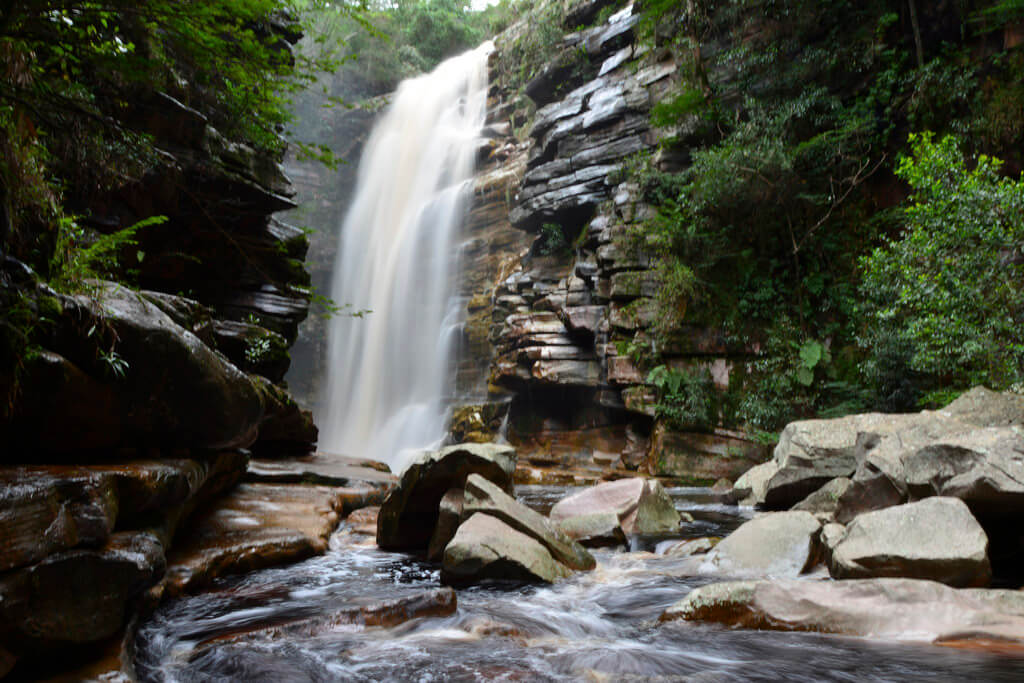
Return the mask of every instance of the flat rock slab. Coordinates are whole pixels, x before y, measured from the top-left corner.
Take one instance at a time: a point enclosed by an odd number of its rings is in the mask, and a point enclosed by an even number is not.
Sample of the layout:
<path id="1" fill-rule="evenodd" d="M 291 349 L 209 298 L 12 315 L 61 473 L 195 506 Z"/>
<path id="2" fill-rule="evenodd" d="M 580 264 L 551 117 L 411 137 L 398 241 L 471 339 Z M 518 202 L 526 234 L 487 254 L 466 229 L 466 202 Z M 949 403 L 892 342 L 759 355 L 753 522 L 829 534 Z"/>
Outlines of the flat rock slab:
<path id="1" fill-rule="evenodd" d="M 181 515 L 201 499 L 234 483 L 245 467 L 247 456 L 238 452 L 224 452 L 202 459 L 144 460 L 92 465 L 43 465 L 0 468 L 0 572 L 28 565 L 70 548 L 99 546 L 110 536 L 115 526 L 119 529 L 163 528 L 170 534 Z"/>
<path id="2" fill-rule="evenodd" d="M 932 497 L 919 502 L 896 506 L 860 515 L 847 526 L 845 532 L 832 547 L 830 565 L 831 574 L 837 578 L 902 577 L 929 579 L 955 586 L 986 586 L 992 576 L 987 554 L 988 538 L 964 502 L 956 498 Z"/>
<path id="3" fill-rule="evenodd" d="M 818 541 L 820 522 L 810 513 L 801 511 L 766 514 L 746 522 L 709 552 L 706 561 L 700 566 L 700 572 L 706 574 L 721 574 L 738 577 L 777 578 L 794 578 L 808 570 L 815 564 L 819 556 Z"/>
<path id="4" fill-rule="evenodd" d="M 1018 601 L 1003 601 L 1005 591 L 959 590 L 933 581 L 883 578 L 845 581 L 745 581 L 711 584 L 694 590 L 660 616 L 663 622 L 678 619 L 715 622 L 735 627 L 789 631 L 810 631 L 876 638 L 958 645 L 965 642 L 986 643 L 1024 651 L 1024 621 Z"/>
<path id="5" fill-rule="evenodd" d="M 681 518 L 660 482 L 639 478 L 630 478 L 601 484 L 566 497 L 553 506 L 549 516 L 567 536 L 585 545 L 624 544 L 628 536 L 643 534 L 655 534 L 670 533 L 678 530 Z"/>
<path id="6" fill-rule="evenodd" d="M 288 459 L 253 459 L 249 464 L 245 480 L 264 483 L 300 483 L 319 484 L 331 486 L 373 486 L 383 490 L 397 483 L 397 477 L 386 470 L 381 470 L 365 464 L 367 462 L 341 456 L 325 455 L 320 453 L 300 458 Z"/>
<path id="7" fill-rule="evenodd" d="M 169 554 L 166 587 L 167 594 L 176 595 L 205 586 L 217 577 L 297 561 L 326 551 L 329 536 L 338 524 L 339 512 L 344 506 L 345 489 L 307 485 L 243 484 L 217 502 L 215 506 L 182 530 L 182 542 Z"/>
<path id="8" fill-rule="evenodd" d="M 553 583 L 558 579 L 568 577 L 573 572 L 552 557 L 550 553 L 541 543 L 509 526 L 495 517 L 479 512 L 473 515 L 458 528 L 455 536 L 445 549 L 441 574 L 442 583 L 456 585 L 471 583 L 486 579 L 491 579 Z"/>

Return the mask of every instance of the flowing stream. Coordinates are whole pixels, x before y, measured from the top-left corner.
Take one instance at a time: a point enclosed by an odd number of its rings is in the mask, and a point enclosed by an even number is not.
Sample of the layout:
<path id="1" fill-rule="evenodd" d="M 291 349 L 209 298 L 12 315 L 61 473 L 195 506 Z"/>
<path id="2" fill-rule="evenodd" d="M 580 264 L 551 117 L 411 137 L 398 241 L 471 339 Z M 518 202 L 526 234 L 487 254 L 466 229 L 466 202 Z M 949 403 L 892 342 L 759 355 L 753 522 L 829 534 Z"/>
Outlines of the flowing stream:
<path id="1" fill-rule="evenodd" d="M 480 132 L 486 117 L 487 59 L 493 47 L 488 43 L 475 50 L 446 61 L 429 74 L 403 82 L 368 140 L 360 164 L 354 198 L 343 224 L 331 291 L 332 300 L 349 308 L 332 319 L 329 333 L 327 382 L 319 416 L 320 450 L 384 461 L 398 472 L 419 452 L 437 444 L 444 435 L 452 340 L 461 307 L 452 295 L 457 263 L 457 237 L 464 217 Z"/>
<path id="2" fill-rule="evenodd" d="M 585 681 L 660 680 L 713 682 L 726 681 L 1019 681 L 1024 662 L 1020 659 L 911 643 L 890 643 L 816 634 L 737 630 L 684 622 L 657 624 L 659 613 L 706 580 L 686 575 L 683 561 L 646 552 L 597 551 L 598 567 L 551 586 L 483 585 L 457 591 L 457 611 L 450 616 L 417 618 L 393 627 L 368 627 L 323 619 L 357 601 L 392 599 L 438 587 L 438 567 L 414 557 L 380 551 L 369 543 L 355 547 L 343 543 L 347 533 L 343 525 L 333 540 L 329 554 L 290 567 L 263 571 L 219 582 L 212 591 L 166 603 L 139 629 L 137 667 L 143 681 Z M 715 504 L 705 489 L 669 489 L 678 509 L 692 513 L 696 523 L 684 526 L 686 535 L 725 535 L 749 517 L 751 511 Z M 518 487 L 519 499 L 542 512 L 571 490 L 555 487 Z M 255 628 L 305 618 L 321 625 L 298 637 Z"/>

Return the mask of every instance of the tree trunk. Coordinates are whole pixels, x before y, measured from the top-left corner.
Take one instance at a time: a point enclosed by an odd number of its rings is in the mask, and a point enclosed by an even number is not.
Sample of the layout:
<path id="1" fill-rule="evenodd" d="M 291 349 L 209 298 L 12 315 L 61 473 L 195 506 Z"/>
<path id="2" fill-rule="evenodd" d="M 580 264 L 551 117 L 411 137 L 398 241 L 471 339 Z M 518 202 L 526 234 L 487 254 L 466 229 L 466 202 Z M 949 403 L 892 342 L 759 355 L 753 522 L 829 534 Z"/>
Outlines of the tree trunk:
<path id="1" fill-rule="evenodd" d="M 915 0 L 908 0 L 911 22 L 913 33 L 916 51 L 917 64 L 919 69 L 923 68 L 924 62 L 923 48 L 918 19 Z"/>

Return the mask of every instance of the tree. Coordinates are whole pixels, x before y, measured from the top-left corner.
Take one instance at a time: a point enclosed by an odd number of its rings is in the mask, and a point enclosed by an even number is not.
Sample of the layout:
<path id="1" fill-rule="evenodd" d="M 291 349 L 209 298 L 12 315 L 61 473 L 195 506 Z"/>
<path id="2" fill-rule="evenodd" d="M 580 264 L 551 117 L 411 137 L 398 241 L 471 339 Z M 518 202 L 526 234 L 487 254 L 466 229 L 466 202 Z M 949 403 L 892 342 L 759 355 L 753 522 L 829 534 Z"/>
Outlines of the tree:
<path id="1" fill-rule="evenodd" d="M 899 159 L 895 173 L 911 186 L 910 204 L 905 210 L 906 230 L 897 238 L 887 241 L 862 260 L 865 330 L 861 342 L 870 349 L 893 345 L 907 349 L 909 370 L 923 375 L 927 388 L 964 387 L 981 383 L 1000 389 L 1024 379 L 1024 176 L 1016 180 L 999 176 L 1001 161 L 981 154 L 970 169 L 955 137 L 947 136 L 936 142 L 931 132 L 910 136 L 912 154 Z"/>

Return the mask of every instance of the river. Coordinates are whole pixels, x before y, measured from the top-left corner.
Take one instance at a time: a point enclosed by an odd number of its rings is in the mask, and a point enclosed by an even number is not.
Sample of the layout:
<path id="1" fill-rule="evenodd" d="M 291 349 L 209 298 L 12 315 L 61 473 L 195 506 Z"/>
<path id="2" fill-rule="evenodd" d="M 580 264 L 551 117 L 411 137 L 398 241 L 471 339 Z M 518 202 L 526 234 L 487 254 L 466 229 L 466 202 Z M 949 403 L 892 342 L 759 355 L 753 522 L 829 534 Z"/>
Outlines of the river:
<path id="1" fill-rule="evenodd" d="M 458 590 L 456 611 L 451 616 L 419 618 L 389 628 L 343 623 L 295 638 L 257 630 L 260 626 L 324 617 L 354 604 L 394 598 L 439 588 L 439 567 L 412 556 L 379 551 L 369 542 L 353 545 L 344 523 L 327 554 L 295 565 L 222 580 L 210 591 L 164 603 L 138 630 L 136 666 L 142 681 L 638 681 L 1022 681 L 1023 659 L 914 643 L 891 643 L 817 634 L 738 630 L 686 622 L 657 623 L 660 612 L 709 579 L 685 575 L 686 561 L 652 553 L 660 539 L 636 539 L 634 552 L 597 550 L 598 567 L 551 586 L 492 584 Z M 669 489 L 678 509 L 695 517 L 679 536 L 725 535 L 752 515 L 751 510 L 717 504 L 706 489 Z M 573 488 L 527 486 L 516 489 L 520 500 L 543 513 Z"/>

